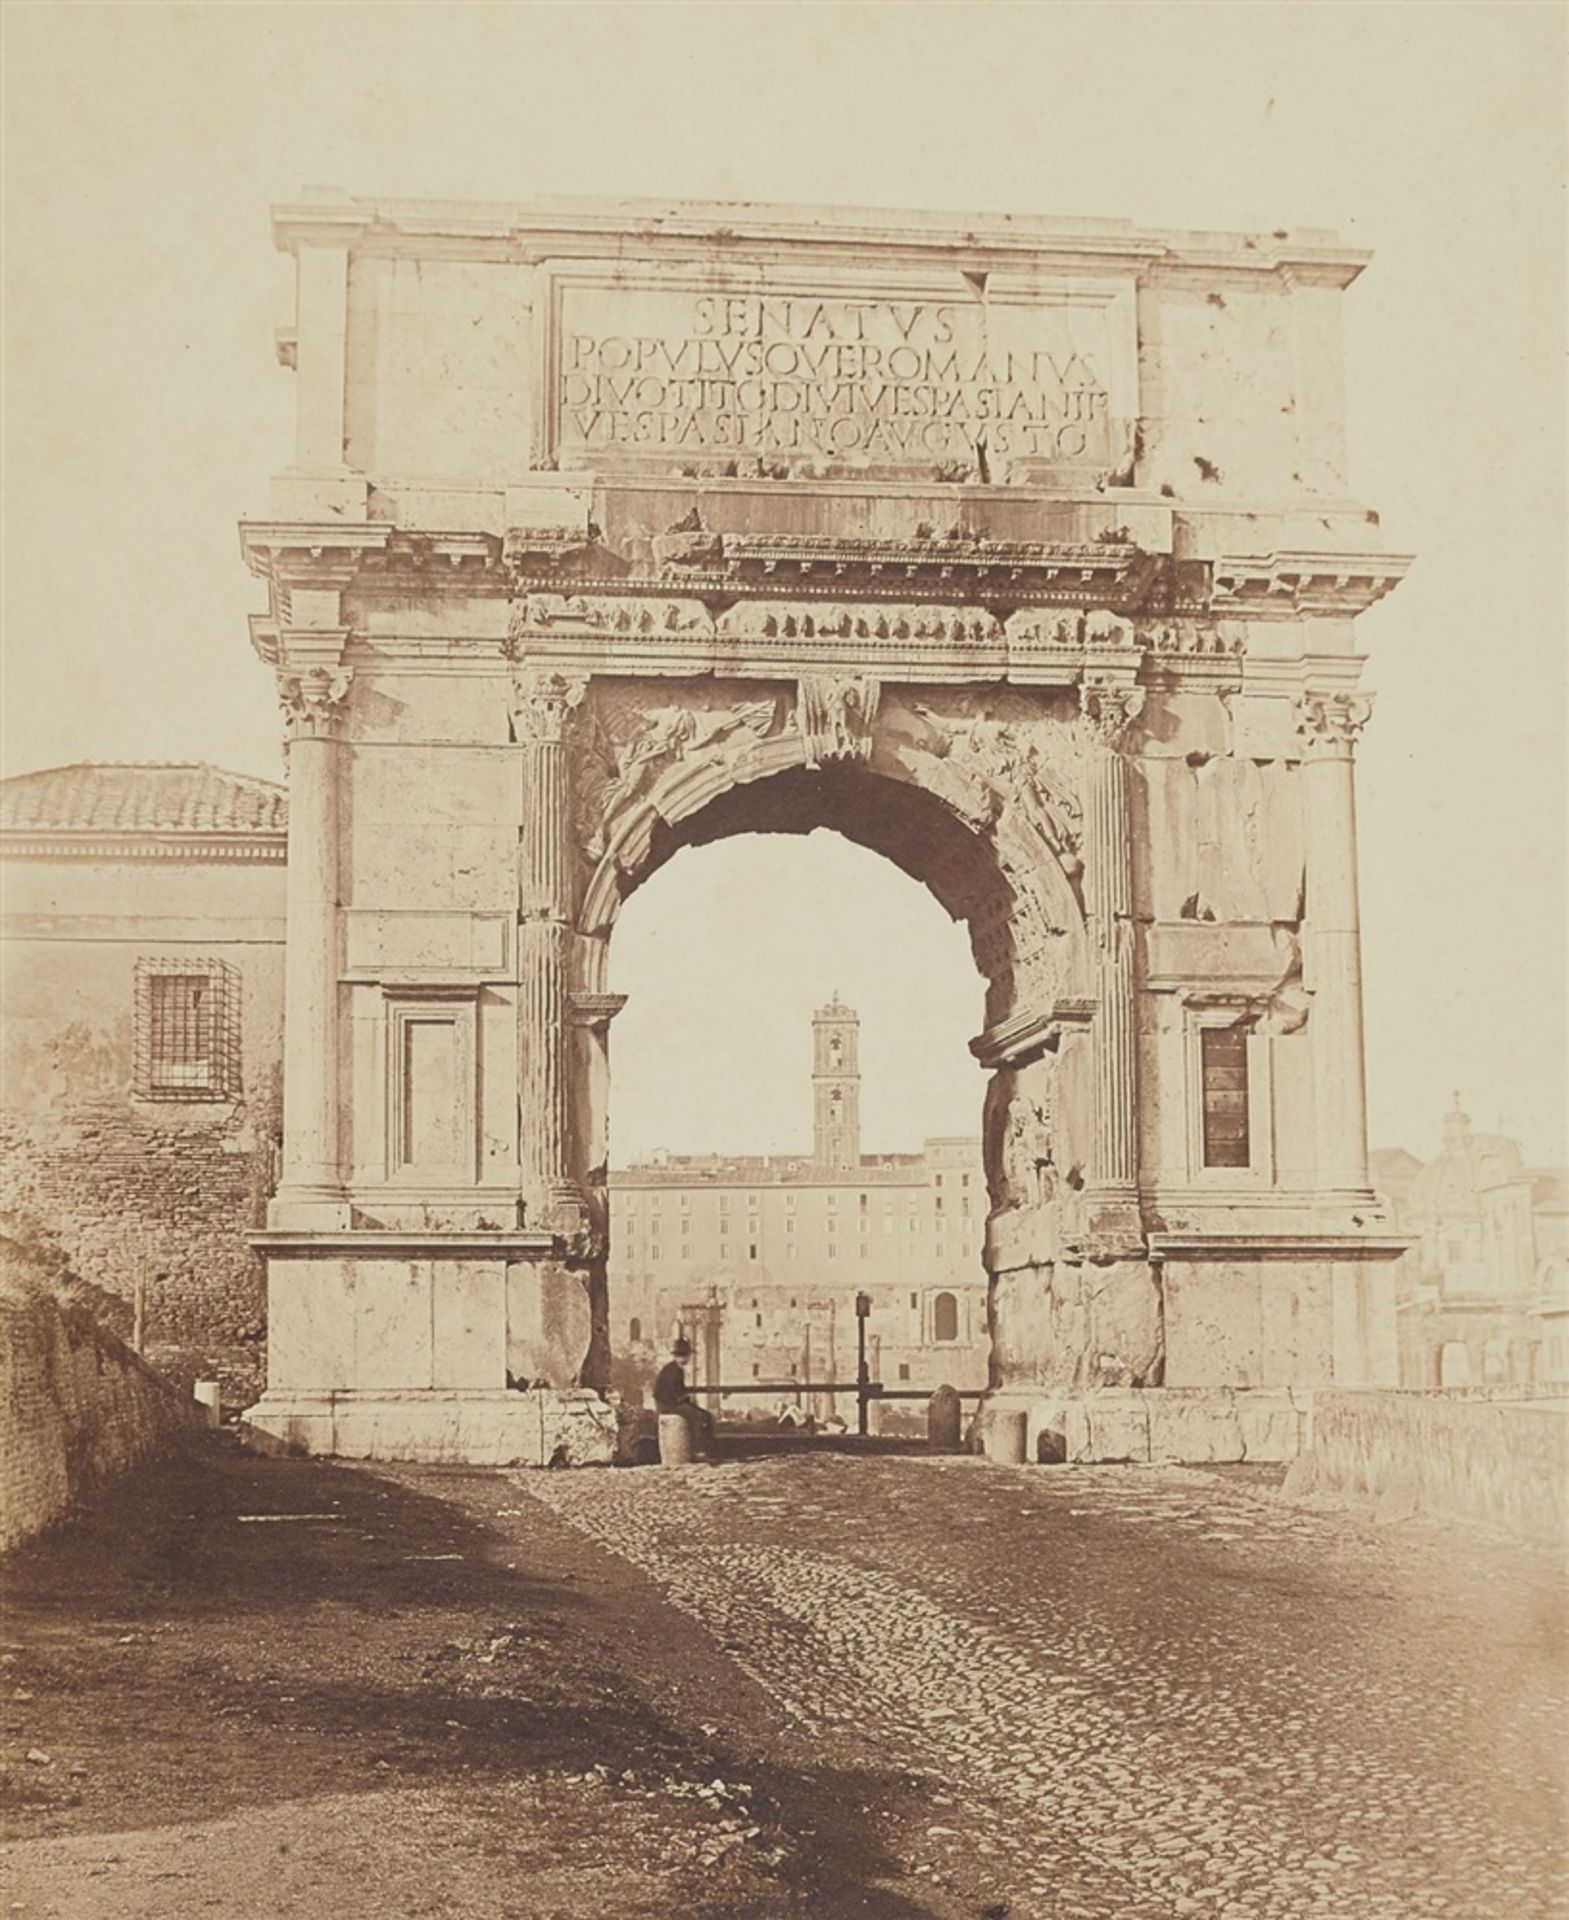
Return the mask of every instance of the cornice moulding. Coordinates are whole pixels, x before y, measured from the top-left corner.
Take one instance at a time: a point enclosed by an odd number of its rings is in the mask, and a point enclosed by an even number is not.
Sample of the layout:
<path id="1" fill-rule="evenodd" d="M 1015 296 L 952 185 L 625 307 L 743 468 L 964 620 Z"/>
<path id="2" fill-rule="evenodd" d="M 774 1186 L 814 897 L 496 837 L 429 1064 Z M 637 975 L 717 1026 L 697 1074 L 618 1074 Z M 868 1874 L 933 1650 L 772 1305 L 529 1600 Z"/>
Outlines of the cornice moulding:
<path id="1" fill-rule="evenodd" d="M 1225 270 L 1274 275 L 1287 268 L 1344 286 L 1356 277 L 1371 256 L 1318 231 L 1276 234 L 1141 230 L 1126 220 L 1083 220 L 1001 214 L 957 214 L 769 203 L 567 198 L 523 202 L 417 201 L 349 197 L 281 203 L 273 208 L 273 240 L 284 251 L 304 245 L 337 245 L 384 252 L 429 250 L 431 242 L 529 263 L 545 258 L 614 257 L 634 246 L 639 256 L 711 247 L 739 260 L 781 249 L 799 257 L 916 258 L 951 255 L 973 269 L 982 262 L 1076 271 Z"/>
<path id="2" fill-rule="evenodd" d="M 980 1065 L 987 1069 L 1023 1065 L 1059 1040 L 1065 1032 L 1089 1027 L 1098 1003 L 1089 998 L 1062 998 L 1054 1002 L 1048 1011 L 1024 1012 L 993 1026 L 969 1041 L 969 1049 Z"/>
<path id="3" fill-rule="evenodd" d="M 605 1030 L 627 1003 L 628 995 L 604 992 L 573 991 L 567 997 L 567 1018 L 571 1024 L 591 1029 Z"/>
<path id="4" fill-rule="evenodd" d="M 432 1259 L 484 1256 L 509 1257 L 550 1254 L 559 1244 L 559 1236 L 546 1231 L 526 1230 L 346 1229 L 283 1228 L 257 1231 L 245 1235 L 247 1243 L 261 1253 L 292 1254 L 327 1258 L 362 1257 L 396 1257 Z"/>
<path id="5" fill-rule="evenodd" d="M 1177 1232 L 1153 1232 L 1146 1236 L 1150 1258 L 1156 1261 L 1242 1257 L 1345 1260 L 1352 1259 L 1397 1259 L 1414 1242 L 1409 1234 L 1385 1232 L 1337 1232 L 1273 1233 L 1242 1228 L 1235 1230 L 1197 1230 Z"/>
<path id="6" fill-rule="evenodd" d="M 1415 558 L 1408 554 L 1333 553 L 1278 551 L 1267 555 L 1219 558 L 1213 564 L 1213 601 L 1216 612 L 1254 618 L 1355 617 L 1391 591 L 1405 576 Z"/>
<path id="7" fill-rule="evenodd" d="M 162 833 L 129 829 L 126 833 L 26 830 L 0 833 L 0 859 L 159 860 L 196 860 L 225 862 L 280 863 L 286 859 L 287 834 Z"/>
<path id="8" fill-rule="evenodd" d="M 385 549 L 396 530 L 387 522 L 321 523 L 286 522 L 271 520 L 241 520 L 239 527 L 241 553 L 251 572 L 265 575 L 281 555 L 299 555 L 319 563 L 329 557 L 356 560 L 363 555 Z"/>

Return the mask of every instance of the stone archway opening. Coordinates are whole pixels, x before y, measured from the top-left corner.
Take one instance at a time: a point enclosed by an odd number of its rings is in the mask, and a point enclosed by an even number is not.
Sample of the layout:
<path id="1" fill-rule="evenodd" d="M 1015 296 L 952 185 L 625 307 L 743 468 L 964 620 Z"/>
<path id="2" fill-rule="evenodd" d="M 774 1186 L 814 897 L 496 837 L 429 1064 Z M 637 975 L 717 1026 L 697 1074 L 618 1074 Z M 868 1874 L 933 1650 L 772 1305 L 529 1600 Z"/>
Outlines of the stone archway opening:
<path id="1" fill-rule="evenodd" d="M 587 890 L 586 934 L 601 944 L 584 955 L 597 984 L 609 978 L 608 952 L 622 905 L 679 853 L 745 836 L 832 833 L 875 854 L 915 880 L 966 933 L 983 992 L 982 1031 L 962 1035 L 988 1075 L 977 1100 L 980 1155 L 969 1200 L 982 1291 L 955 1320 L 986 1354 L 985 1384 L 997 1386 L 1021 1357 L 1017 1331 L 998 1340 L 997 1287 L 1020 1291 L 1025 1274 L 1036 1283 L 1058 1255 L 1065 1217 L 1083 1224 L 1079 1198 L 1089 1181 L 1089 1063 L 1076 1002 L 1048 997 L 1083 961 L 1083 923 L 1071 822 L 1050 822 L 1061 842 L 1044 837 L 1045 808 L 996 832 L 995 814 L 1010 805 L 938 768 L 947 792 L 931 791 L 919 754 L 904 755 L 897 733 L 891 743 L 825 766 L 727 767 L 717 780 L 682 762 L 651 788 L 657 811 L 630 836 L 638 858 L 623 865 L 609 852 Z M 1032 712 L 1004 696 L 997 704 L 1004 717 L 958 702 L 962 720 L 994 750 L 991 772 L 1029 775 L 1031 725 L 1065 740 L 1076 722 L 1050 710 Z M 904 1293 L 924 1347 L 952 1349 L 959 1333 L 936 1334 L 937 1285 L 918 1284 Z M 1029 1364 L 1048 1367 L 1065 1331 L 1059 1320 L 1038 1318 L 1029 1333 Z M 608 1142 L 613 1076 L 601 1055 L 600 1138 Z M 685 811 L 678 802 L 682 786 L 693 782 L 704 797 Z M 612 1208 L 600 1209 L 610 1241 L 605 1280 L 614 1264 Z M 890 703 L 884 722 L 917 711 Z M 922 701 L 920 722 L 931 728 L 936 708 Z M 1146 1333 L 1141 1352 L 1156 1351 L 1159 1340 Z M 1058 1079 L 1069 1095 L 1063 1124 Z M 600 1363 L 613 1369 L 614 1338 Z M 1148 1280 L 1138 1289 L 1148 1314 Z"/>
<path id="2" fill-rule="evenodd" d="M 918 884 L 951 920 L 964 926 L 983 989 L 985 1013 L 1010 1002 L 1013 991 L 1006 943 L 995 938 L 996 929 L 1008 926 L 1018 901 L 990 846 L 932 794 L 859 766 L 812 769 L 800 766 L 731 786 L 697 812 L 672 824 L 660 819 L 650 837 L 648 857 L 638 870 L 628 899 L 679 853 L 747 836 L 800 838 L 826 832 L 882 858 Z"/>
<path id="3" fill-rule="evenodd" d="M 720 1382 L 728 1392 L 712 1409 L 729 1423 L 805 1418 L 856 1426 L 857 1294 L 864 1296 L 870 1377 L 888 1390 L 871 1408 L 870 1432 L 887 1436 L 924 1433 L 924 1398 L 942 1384 L 976 1395 L 990 1383 L 984 1236 L 989 1203 L 980 1141 L 984 1079 L 966 1044 L 981 1022 L 984 991 L 962 927 L 901 867 L 814 819 L 784 781 L 786 811 L 724 809 L 641 882 L 615 923 L 609 977 L 629 1001 L 615 1023 L 611 1063 L 606 1271 L 611 1384 L 625 1402 L 646 1406 L 654 1373 L 676 1331 L 693 1347 L 688 1379 L 706 1401 Z M 795 832 L 752 831 L 758 818 L 793 820 Z"/>

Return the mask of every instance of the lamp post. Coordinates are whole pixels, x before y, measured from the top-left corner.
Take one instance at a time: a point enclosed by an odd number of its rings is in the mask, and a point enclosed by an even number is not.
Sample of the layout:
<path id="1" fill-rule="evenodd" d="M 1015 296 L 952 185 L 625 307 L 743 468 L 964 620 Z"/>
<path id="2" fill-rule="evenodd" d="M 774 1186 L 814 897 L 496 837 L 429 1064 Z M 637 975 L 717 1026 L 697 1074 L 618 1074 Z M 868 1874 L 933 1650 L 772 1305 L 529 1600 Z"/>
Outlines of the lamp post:
<path id="1" fill-rule="evenodd" d="M 867 1435 L 870 1394 L 870 1375 L 867 1356 L 867 1322 L 873 1302 L 869 1293 L 862 1291 L 857 1293 L 855 1303 L 857 1319 L 857 1384 L 858 1434 L 863 1437 Z"/>

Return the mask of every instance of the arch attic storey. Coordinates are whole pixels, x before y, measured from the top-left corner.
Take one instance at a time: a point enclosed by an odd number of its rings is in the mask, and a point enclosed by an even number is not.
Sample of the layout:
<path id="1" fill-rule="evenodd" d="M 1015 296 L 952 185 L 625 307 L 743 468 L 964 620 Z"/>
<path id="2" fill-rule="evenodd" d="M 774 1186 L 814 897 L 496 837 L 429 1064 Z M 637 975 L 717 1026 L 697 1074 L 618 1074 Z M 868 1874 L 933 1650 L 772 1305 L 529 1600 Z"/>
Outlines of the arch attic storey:
<path id="1" fill-rule="evenodd" d="M 606 1277 L 611 943 L 621 903 L 678 849 L 737 833 L 833 829 L 895 861 L 969 928 L 985 1012 L 969 1045 L 982 1071 L 992 1392 L 1071 1458 L 1287 1458 L 1313 1388 L 1394 1382 L 1393 1236 L 1368 1180 L 1363 1109 L 1353 759 L 1367 713 L 1353 619 L 1402 576 L 1344 475 L 1340 299 L 1365 262 L 1327 235 L 1155 234 L 1126 225 L 709 205 L 459 206 L 330 198 L 277 208 L 275 237 L 297 262 L 298 452 L 241 538 L 269 600 L 251 639 L 278 676 L 291 743 L 284 1173 L 259 1242 L 269 1269 L 269 1381 L 253 1421 L 324 1453 L 488 1461 L 596 1461 L 614 1452 Z M 835 1154 L 853 1150 L 847 1075 L 824 1059 L 817 1126 Z"/>

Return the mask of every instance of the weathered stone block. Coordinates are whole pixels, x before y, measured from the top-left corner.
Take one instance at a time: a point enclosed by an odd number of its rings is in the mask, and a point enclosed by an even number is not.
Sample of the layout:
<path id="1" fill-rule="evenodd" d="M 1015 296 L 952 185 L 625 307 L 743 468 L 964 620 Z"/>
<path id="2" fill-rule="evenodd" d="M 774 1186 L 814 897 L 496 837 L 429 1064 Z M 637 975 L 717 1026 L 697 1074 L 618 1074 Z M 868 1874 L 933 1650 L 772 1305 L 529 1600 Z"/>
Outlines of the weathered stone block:
<path id="1" fill-rule="evenodd" d="M 1082 1398 L 1067 1407 L 1065 1425 L 1065 1449 L 1069 1462 L 1146 1463 L 1150 1460 L 1150 1406 L 1143 1392 L 1108 1389 Z"/>
<path id="2" fill-rule="evenodd" d="M 1233 1462 L 1245 1457 L 1235 1399 L 1223 1392 L 1192 1395 L 1176 1392 L 1152 1395 L 1147 1406 L 1150 1460 L 1196 1464 L 1208 1462 Z"/>
<path id="3" fill-rule="evenodd" d="M 284 1395 L 270 1392 L 245 1415 L 253 1426 L 305 1451 L 342 1457 L 524 1466 L 609 1464 L 615 1457 L 617 1426 L 614 1411 L 600 1396 L 584 1390 L 542 1390 L 489 1393 L 395 1391 Z"/>
<path id="4" fill-rule="evenodd" d="M 1254 1386 L 1262 1383 L 1261 1276 L 1257 1265 L 1241 1262 L 1192 1262 L 1168 1263 L 1165 1280 L 1166 1334 L 1166 1385 L 1176 1388 L 1195 1387 Z"/>
<path id="5" fill-rule="evenodd" d="M 500 1390 L 506 1386 L 506 1345 L 505 1268 L 501 1262 L 441 1261 L 433 1263 L 432 1317 L 433 1383 L 437 1388 Z"/>
<path id="6" fill-rule="evenodd" d="M 1078 1388 L 1100 1384 L 1142 1385 L 1159 1377 L 1163 1346 L 1160 1290 L 1147 1264 L 1138 1261 L 1092 1262 L 1061 1261 L 1047 1265 L 998 1274 L 994 1286 L 997 1359 L 1002 1379 L 1012 1387 L 1029 1383 Z"/>
<path id="7" fill-rule="evenodd" d="M 430 1261 L 362 1260 L 347 1264 L 346 1283 L 347 1306 L 354 1320 L 354 1387 L 361 1389 L 429 1387 L 432 1383 L 432 1273 Z"/>
<path id="8" fill-rule="evenodd" d="M 1239 1457 L 1250 1462 L 1289 1462 L 1298 1459 L 1306 1442 L 1308 1419 L 1304 1402 L 1310 1395 L 1300 1398 L 1294 1393 L 1271 1393 L 1267 1390 L 1260 1392 L 1239 1391 L 1233 1397 L 1242 1450 Z"/>
<path id="9" fill-rule="evenodd" d="M 1569 1442 L 1569 1416 L 1558 1403 L 1514 1404 L 1489 1402 L 1443 1392 L 1337 1391 L 1315 1395 L 1313 1443 L 1318 1490 L 1378 1501 L 1378 1518 L 1391 1521 L 1420 1513 L 1436 1518 L 1468 1521 L 1561 1549 L 1569 1539 L 1569 1486 L 1562 1471 Z"/>
<path id="10" fill-rule="evenodd" d="M 507 1374 L 520 1385 L 543 1383 L 560 1389 L 577 1385 L 589 1354 L 593 1331 L 591 1304 L 586 1274 L 558 1262 L 511 1262 L 506 1273 Z"/>

